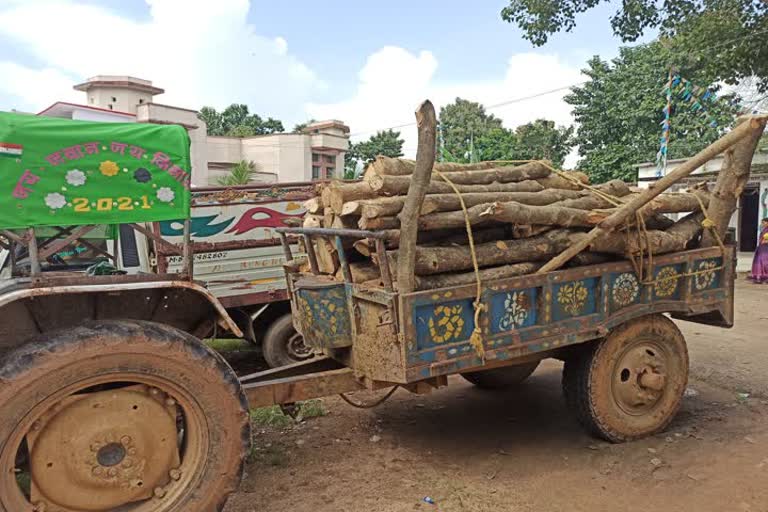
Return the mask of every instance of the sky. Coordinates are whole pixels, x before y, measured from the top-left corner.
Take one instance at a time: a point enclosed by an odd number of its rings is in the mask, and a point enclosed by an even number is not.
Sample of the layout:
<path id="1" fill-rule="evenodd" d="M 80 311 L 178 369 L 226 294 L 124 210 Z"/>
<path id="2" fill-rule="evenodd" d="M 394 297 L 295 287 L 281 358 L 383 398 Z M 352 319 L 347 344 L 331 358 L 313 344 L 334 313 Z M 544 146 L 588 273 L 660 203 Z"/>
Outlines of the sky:
<path id="1" fill-rule="evenodd" d="M 438 107 L 461 97 L 491 106 L 579 83 L 585 78 L 579 73 L 590 56 L 615 57 L 622 42 L 612 35 L 609 18 L 619 5 L 614 1 L 580 15 L 574 32 L 554 35 L 546 46 L 534 49 L 517 28 L 499 17 L 506 0 L 390 0 L 384 3 L 361 0 L 304 1 L 215 0 L 0 0 L 0 110 L 40 111 L 56 101 L 83 102 L 84 93 L 71 90 L 73 85 L 98 74 L 130 75 L 148 79 L 167 91 L 155 101 L 196 110 L 205 105 L 221 109 L 232 103 L 246 103 L 252 112 L 282 120 L 287 129 L 304 120 L 337 118 L 350 126 L 354 141 L 366 138 L 380 129 L 409 124 L 401 128 L 407 156 L 415 152 L 414 108 L 427 97 Z M 570 108 L 562 100 L 565 90 L 488 109 L 510 128 L 538 118 L 553 119 L 559 124 L 571 124 Z"/>

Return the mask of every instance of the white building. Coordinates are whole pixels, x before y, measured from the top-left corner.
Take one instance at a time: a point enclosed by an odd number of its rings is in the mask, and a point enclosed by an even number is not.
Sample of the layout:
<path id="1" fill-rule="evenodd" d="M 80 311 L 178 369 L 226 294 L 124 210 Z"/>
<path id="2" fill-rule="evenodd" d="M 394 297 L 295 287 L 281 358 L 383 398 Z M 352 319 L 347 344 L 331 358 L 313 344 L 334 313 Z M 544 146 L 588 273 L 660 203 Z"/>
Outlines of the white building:
<path id="1" fill-rule="evenodd" d="M 85 93 L 85 104 L 56 102 L 37 115 L 104 122 L 138 122 L 162 124 L 178 124 L 186 127 L 191 137 L 192 186 L 199 187 L 213 185 L 237 163 L 243 160 L 255 163 L 257 171 L 253 181 L 262 183 L 307 181 L 343 176 L 344 155 L 349 145 L 349 128 L 338 120 L 321 121 L 309 124 L 301 134 L 283 133 L 240 138 L 208 136 L 206 123 L 198 118 L 197 111 L 161 104 L 153 100 L 165 91 L 153 85 L 151 81 L 127 76 L 96 76 L 81 84 L 75 85 L 74 89 Z"/>
<path id="2" fill-rule="evenodd" d="M 759 231 L 760 219 L 768 217 L 768 147 L 763 146 L 757 150 L 752 161 L 752 169 L 749 181 L 739 200 L 738 209 L 730 221 L 730 227 L 735 228 L 736 232 L 738 251 L 751 252 L 755 250 Z M 723 162 L 723 156 L 719 155 L 694 171 L 695 172 L 678 185 L 672 190 L 682 190 L 694 184 L 706 181 L 714 185 Z M 638 186 L 645 188 L 661 177 L 658 173 L 655 162 L 646 162 L 638 165 Z M 670 172 L 688 159 L 674 159 L 667 162 L 666 174 Z"/>

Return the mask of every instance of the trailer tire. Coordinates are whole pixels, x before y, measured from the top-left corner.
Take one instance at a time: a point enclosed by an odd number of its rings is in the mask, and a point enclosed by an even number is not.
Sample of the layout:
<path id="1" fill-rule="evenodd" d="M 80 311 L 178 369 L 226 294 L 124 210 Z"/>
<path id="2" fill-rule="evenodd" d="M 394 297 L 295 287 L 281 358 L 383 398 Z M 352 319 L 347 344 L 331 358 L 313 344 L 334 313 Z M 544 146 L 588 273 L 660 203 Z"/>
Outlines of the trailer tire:
<path id="1" fill-rule="evenodd" d="M 291 313 L 287 313 L 276 320 L 271 324 L 264 337 L 262 349 L 264 358 L 270 367 L 274 368 L 311 359 L 314 355 L 311 349 L 304 344 L 303 339 L 293 326 L 293 321 Z"/>
<path id="2" fill-rule="evenodd" d="M 688 355 L 684 337 L 675 324 L 665 316 L 655 314 L 628 321 L 612 330 L 606 338 L 587 345 L 565 361 L 562 382 L 565 400 L 580 422 L 591 434 L 612 442 L 624 442 L 648 436 L 663 430 L 672 420 L 679 409 L 687 383 L 688 373 Z"/>
<path id="3" fill-rule="evenodd" d="M 229 494 L 238 488 L 251 441 L 247 401 L 236 375 L 221 356 L 190 335 L 166 325 L 142 321 L 101 321 L 43 334 L 4 355 L 0 362 L 0 401 L 3 411 L 0 421 L 0 511 L 59 509 L 106 511 L 131 506 L 144 512 L 205 512 L 222 510 Z M 23 489 L 13 471 L 22 460 L 33 486 Z M 66 449 L 59 448 L 62 437 L 69 441 Z"/>
<path id="4" fill-rule="evenodd" d="M 481 389 L 492 390 L 508 389 L 517 386 L 529 377 L 536 369 L 541 361 L 536 361 L 531 363 L 525 363 L 512 366 L 462 373 L 461 376 L 468 381 Z"/>

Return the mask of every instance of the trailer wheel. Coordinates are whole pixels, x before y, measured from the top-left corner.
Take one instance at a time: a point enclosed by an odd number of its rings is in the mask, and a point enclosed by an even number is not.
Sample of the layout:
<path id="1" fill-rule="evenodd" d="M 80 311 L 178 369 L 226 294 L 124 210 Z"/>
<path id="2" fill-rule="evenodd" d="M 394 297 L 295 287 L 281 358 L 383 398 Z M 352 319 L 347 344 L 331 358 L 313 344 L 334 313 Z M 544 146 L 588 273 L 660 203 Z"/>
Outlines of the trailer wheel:
<path id="1" fill-rule="evenodd" d="M 664 429 L 678 412 L 688 379 L 688 353 L 683 335 L 672 321 L 661 315 L 652 315 L 629 321 L 615 329 L 604 339 L 590 345 L 566 361 L 563 374 L 563 390 L 566 401 L 582 425 L 593 434 L 611 442 L 623 442 L 651 435 Z"/>
<path id="2" fill-rule="evenodd" d="M 461 376 L 471 383 L 480 388 L 489 390 L 506 389 L 519 385 L 531 375 L 539 365 L 539 361 L 527 363 L 511 366 L 471 372 L 462 373 Z"/>
<path id="3" fill-rule="evenodd" d="M 247 402 L 234 372 L 221 357 L 192 336 L 169 326 L 139 321 L 104 321 L 41 335 L 0 359 L 0 511 L 86 510 L 93 512 L 204 512 L 221 510 L 229 494 L 238 487 L 250 440 Z"/>
<path id="4" fill-rule="evenodd" d="M 266 361 L 272 368 L 278 367 L 311 359 L 314 355 L 312 349 L 305 344 L 302 336 L 295 329 L 292 322 L 292 315 L 288 313 L 274 321 L 267 331 L 263 343 L 263 354 Z"/>

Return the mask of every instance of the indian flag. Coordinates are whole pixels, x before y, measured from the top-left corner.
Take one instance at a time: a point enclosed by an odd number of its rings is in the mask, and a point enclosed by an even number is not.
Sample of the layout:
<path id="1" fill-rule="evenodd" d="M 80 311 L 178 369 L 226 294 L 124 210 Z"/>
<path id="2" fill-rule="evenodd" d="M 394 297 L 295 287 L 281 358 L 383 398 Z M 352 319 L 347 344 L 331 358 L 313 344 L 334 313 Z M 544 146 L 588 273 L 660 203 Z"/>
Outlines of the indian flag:
<path id="1" fill-rule="evenodd" d="M 23 152 L 23 146 L 18 144 L 0 142 L 0 155 L 21 156 Z"/>

